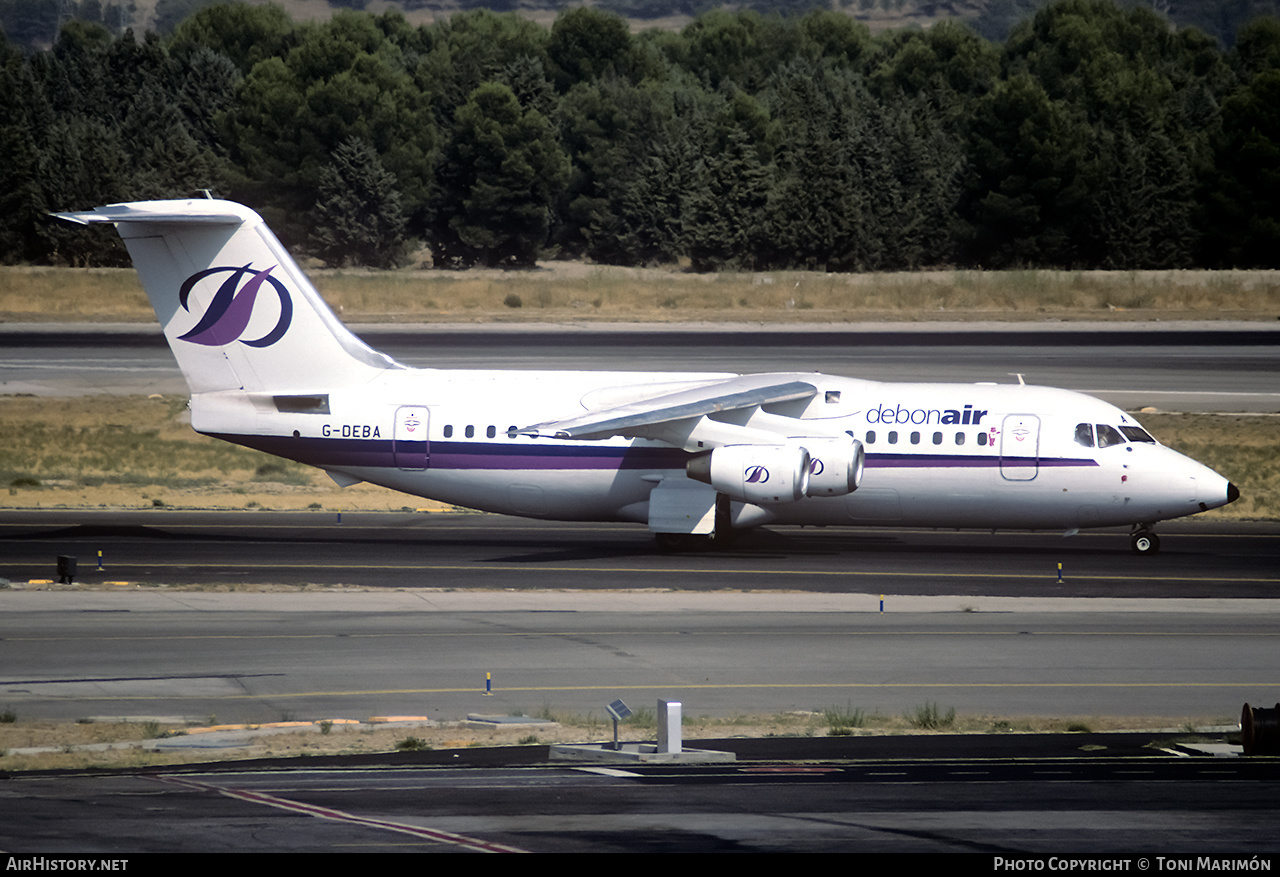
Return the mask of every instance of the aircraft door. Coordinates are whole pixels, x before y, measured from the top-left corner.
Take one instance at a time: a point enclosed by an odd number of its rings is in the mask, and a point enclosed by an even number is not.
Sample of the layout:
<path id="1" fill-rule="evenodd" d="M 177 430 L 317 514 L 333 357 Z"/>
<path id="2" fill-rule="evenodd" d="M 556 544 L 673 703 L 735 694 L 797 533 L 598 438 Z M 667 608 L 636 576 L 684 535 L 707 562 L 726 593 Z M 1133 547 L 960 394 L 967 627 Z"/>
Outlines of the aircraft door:
<path id="1" fill-rule="evenodd" d="M 421 470 L 429 467 L 429 442 L 428 437 L 429 409 L 421 406 L 402 406 L 396 410 L 393 441 L 393 450 L 396 466 L 401 469 L 412 470 Z"/>
<path id="2" fill-rule="evenodd" d="M 1036 415 L 1007 415 L 1003 421 L 1000 443 L 1000 464 L 1001 474 L 1004 479 L 1012 481 L 1029 481 L 1035 479 L 1038 473 L 1038 443 L 1041 423 Z"/>

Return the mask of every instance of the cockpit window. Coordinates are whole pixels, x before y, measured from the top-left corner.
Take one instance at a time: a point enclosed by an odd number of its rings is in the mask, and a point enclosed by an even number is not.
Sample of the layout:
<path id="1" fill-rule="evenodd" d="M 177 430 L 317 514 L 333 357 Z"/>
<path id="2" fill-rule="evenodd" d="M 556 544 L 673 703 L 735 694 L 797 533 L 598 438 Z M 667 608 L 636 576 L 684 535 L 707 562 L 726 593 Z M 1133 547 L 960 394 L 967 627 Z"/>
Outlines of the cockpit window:
<path id="1" fill-rule="evenodd" d="M 1075 428 L 1075 441 L 1085 447 L 1094 447 L 1094 437 L 1092 424 L 1086 423 L 1078 423 Z"/>
<path id="2" fill-rule="evenodd" d="M 1096 427 L 1097 433 L 1097 443 L 1098 447 L 1103 448 L 1126 443 L 1124 437 L 1114 427 L 1099 423 Z"/>
<path id="3" fill-rule="evenodd" d="M 1127 439 L 1132 442 L 1156 443 L 1154 438 L 1142 428 L 1137 426 L 1121 426 L 1120 430 Z"/>

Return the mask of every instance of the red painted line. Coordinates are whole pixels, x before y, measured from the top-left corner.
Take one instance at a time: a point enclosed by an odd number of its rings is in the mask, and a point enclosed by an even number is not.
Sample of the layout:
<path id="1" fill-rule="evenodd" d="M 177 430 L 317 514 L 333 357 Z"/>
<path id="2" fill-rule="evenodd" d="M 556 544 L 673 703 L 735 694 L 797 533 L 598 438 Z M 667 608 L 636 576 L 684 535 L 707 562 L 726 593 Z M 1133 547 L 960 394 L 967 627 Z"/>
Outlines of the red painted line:
<path id="1" fill-rule="evenodd" d="M 396 832 L 481 852 L 502 853 L 523 853 L 529 851 L 518 848 L 440 830 L 357 816 L 339 810 L 307 804 L 257 792 L 217 786 L 174 776 L 159 776 L 158 780 L 200 790 L 214 792 L 237 799 L 325 819 L 345 822 L 366 827 Z"/>

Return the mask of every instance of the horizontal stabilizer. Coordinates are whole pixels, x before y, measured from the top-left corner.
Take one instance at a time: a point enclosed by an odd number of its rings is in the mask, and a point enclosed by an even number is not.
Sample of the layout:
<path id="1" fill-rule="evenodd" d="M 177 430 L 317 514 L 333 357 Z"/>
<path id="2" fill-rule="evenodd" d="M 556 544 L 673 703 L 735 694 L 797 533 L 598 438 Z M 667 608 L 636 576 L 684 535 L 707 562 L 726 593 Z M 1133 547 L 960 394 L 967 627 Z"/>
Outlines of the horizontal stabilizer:
<path id="1" fill-rule="evenodd" d="M 52 216 L 71 222 L 84 225 L 136 221 L 171 224 L 192 225 L 237 225 L 244 221 L 241 211 L 232 209 L 203 212 L 167 212 L 160 210 L 142 210 L 135 204 L 118 204 L 103 207 L 87 212 L 54 212 Z M 213 204 L 220 202 L 207 202 Z"/>

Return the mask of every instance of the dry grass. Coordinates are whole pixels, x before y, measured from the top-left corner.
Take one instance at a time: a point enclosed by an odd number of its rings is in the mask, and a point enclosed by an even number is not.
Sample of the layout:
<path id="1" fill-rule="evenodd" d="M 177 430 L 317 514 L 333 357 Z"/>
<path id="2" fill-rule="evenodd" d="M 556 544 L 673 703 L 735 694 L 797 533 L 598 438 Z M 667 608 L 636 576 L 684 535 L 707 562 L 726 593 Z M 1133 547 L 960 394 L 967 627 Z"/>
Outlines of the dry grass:
<path id="1" fill-rule="evenodd" d="M 156 320 L 154 314 L 138 280 L 136 272 L 131 269 L 85 269 L 18 267 L 0 267 L 0 321 L 7 322 L 89 322 L 104 321 L 139 322 Z"/>
<path id="2" fill-rule="evenodd" d="M 191 430 L 184 397 L 103 397 L 51 398 L 0 396 L 0 507 L 23 508 L 99 507 L 140 508 L 390 510 L 447 507 L 366 484 L 340 490 L 322 471 L 196 434 Z"/>
<path id="3" fill-rule="evenodd" d="M 847 322 L 868 320 L 1029 319 L 1275 319 L 1280 313 L 1280 271 L 1063 272 L 1053 271 L 938 271 L 878 274 L 831 274 L 808 272 L 694 274 L 675 267 L 637 269 L 549 261 L 536 271 L 311 271 L 313 282 L 338 314 L 352 322 L 543 321 L 691 321 Z M 0 321 L 152 321 L 154 317 L 131 269 L 0 268 Z"/>
<path id="4" fill-rule="evenodd" d="M 1141 423 L 1161 442 L 1207 465 L 1236 484 L 1241 489 L 1241 498 L 1235 503 L 1206 513 L 1200 517 L 1206 519 L 1273 519 L 1280 515 L 1280 416 L 1142 413 L 1138 416 Z"/>
<path id="5" fill-rule="evenodd" d="M 544 708 L 538 717 L 552 719 L 553 724 L 476 728 L 461 722 L 426 725 L 333 724 L 328 734 L 320 733 L 320 722 L 294 732 L 246 735 L 240 748 L 156 751 L 145 747 L 159 735 L 203 733 L 200 729 L 173 724 L 96 722 L 91 724 L 26 721 L 0 725 L 0 772 L 108 767 L 137 767 L 254 758 L 391 753 L 410 736 L 422 743 L 418 748 L 441 749 L 561 743 L 603 742 L 612 739 L 611 725 L 604 716 L 568 714 Z M 860 728 L 844 730 L 831 726 L 824 710 L 767 715 L 742 715 L 727 717 L 686 716 L 682 734 L 687 741 L 726 738 L 857 736 L 933 733 L 913 727 L 910 716 L 868 715 Z M 960 714 L 946 733 L 1045 733 L 1208 728 L 1234 725 L 1234 717 L 1009 717 Z M 620 739 L 627 741 L 653 740 L 654 724 L 643 716 L 620 726 Z M 129 741 L 138 744 L 127 748 L 84 747 Z M 31 746 L 57 750 L 32 754 L 12 751 Z"/>

